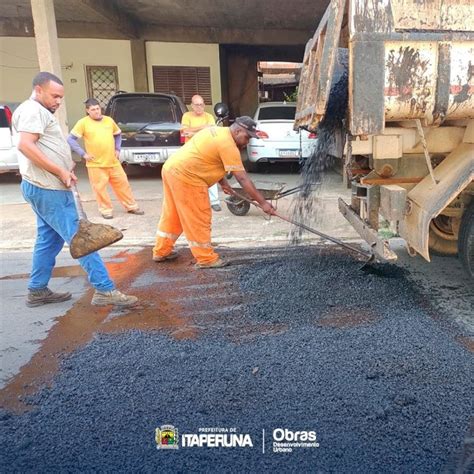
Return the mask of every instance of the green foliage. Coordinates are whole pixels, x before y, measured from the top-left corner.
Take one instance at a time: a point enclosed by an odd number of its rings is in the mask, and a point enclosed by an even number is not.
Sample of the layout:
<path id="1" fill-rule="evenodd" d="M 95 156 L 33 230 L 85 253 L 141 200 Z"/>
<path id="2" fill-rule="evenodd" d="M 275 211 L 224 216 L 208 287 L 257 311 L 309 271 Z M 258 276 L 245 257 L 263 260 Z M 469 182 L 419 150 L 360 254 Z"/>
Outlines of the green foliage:
<path id="1" fill-rule="evenodd" d="M 384 239 L 388 239 L 390 238 L 399 236 L 397 229 L 395 224 L 392 224 L 388 221 L 384 219 L 384 220 L 381 221 L 379 225 L 378 236 Z"/>
<path id="2" fill-rule="evenodd" d="M 297 86 L 294 91 L 292 93 L 288 94 L 284 93 L 284 97 L 286 102 L 297 102 L 298 88 Z"/>

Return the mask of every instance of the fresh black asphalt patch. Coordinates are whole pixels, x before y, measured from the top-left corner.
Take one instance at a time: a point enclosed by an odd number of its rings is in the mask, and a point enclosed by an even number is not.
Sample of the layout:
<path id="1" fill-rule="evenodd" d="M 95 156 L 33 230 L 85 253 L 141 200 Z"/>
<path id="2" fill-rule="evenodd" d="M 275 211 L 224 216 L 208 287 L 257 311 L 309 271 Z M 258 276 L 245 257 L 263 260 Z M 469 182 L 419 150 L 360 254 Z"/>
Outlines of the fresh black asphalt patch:
<path id="1" fill-rule="evenodd" d="M 236 264 L 223 270 L 198 272 L 188 264 L 179 270 L 186 287 L 176 290 L 175 267 L 148 267 L 136 288 L 160 281 L 149 295 L 149 305 L 156 301 L 156 319 L 169 310 L 159 302 L 174 292 L 181 309 L 185 308 L 179 323 L 187 325 L 187 336 L 179 338 L 175 323 L 151 331 L 143 327 L 111 333 L 97 332 L 92 341 L 64 359 L 53 383 L 28 399 L 33 408 L 23 414 L 2 411 L 1 464 L 6 472 L 249 472 L 282 469 L 287 472 L 439 472 L 456 462 L 472 417 L 474 392 L 472 354 L 455 340 L 455 330 L 449 326 L 398 267 L 379 265 L 365 271 L 348 255 L 330 248 L 308 247 L 288 250 L 225 252 Z M 236 428 L 236 433 L 249 434 L 254 447 L 219 448 L 182 446 L 174 450 L 156 449 L 155 428 L 168 424 L 178 429 L 178 437 L 207 428 Z M 315 431 L 319 447 L 294 448 L 292 452 L 273 452 L 272 432 L 279 428 L 294 431 Z M 130 316 L 111 313 L 108 318 L 119 320 Z M 143 258 L 149 260 L 149 249 Z"/>

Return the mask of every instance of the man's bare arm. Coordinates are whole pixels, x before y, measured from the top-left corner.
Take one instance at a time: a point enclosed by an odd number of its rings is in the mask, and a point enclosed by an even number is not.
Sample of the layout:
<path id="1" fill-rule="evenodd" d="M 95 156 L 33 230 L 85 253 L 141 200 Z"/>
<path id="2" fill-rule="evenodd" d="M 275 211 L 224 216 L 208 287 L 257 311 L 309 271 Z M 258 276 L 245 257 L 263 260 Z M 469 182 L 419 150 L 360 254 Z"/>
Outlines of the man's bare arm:
<path id="1" fill-rule="evenodd" d="M 257 190 L 254 184 L 245 171 L 236 171 L 232 173 L 242 187 L 251 198 L 252 199 L 258 202 L 264 212 L 268 214 L 274 214 L 275 210 L 271 203 L 266 200 L 265 199 L 261 192 Z"/>
<path id="2" fill-rule="evenodd" d="M 207 125 L 204 125 L 196 127 L 182 127 L 181 130 L 184 136 L 191 137 L 199 131 L 206 128 L 213 126 L 214 125 L 209 124 L 205 124 Z"/>
<path id="3" fill-rule="evenodd" d="M 224 176 L 219 182 L 220 185 L 225 194 L 232 195 L 233 193 L 232 187 L 230 185 L 225 177 Z"/>
<path id="4" fill-rule="evenodd" d="M 36 165 L 57 176 L 63 183 L 66 187 L 70 187 L 72 181 L 77 181 L 77 178 L 74 173 L 57 165 L 53 162 L 41 151 L 37 145 L 37 141 L 39 140 L 39 134 L 24 132 L 20 132 L 20 139 L 18 145 L 19 151 Z"/>

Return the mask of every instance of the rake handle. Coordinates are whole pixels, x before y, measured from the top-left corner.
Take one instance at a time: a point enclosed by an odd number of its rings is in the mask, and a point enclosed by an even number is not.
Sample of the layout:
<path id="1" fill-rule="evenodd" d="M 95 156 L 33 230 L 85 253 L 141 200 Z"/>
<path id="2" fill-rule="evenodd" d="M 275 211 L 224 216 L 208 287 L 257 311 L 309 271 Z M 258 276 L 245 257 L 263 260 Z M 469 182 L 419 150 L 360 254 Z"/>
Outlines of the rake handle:
<path id="1" fill-rule="evenodd" d="M 75 206 L 80 220 L 87 220 L 87 217 L 83 208 L 79 193 L 76 185 L 73 181 L 71 184 L 71 193 L 72 191 Z"/>
<path id="2" fill-rule="evenodd" d="M 369 254 L 356 248 L 351 245 L 344 242 L 336 238 L 329 235 L 323 233 L 313 228 L 309 227 L 302 223 L 293 220 L 287 217 L 277 213 L 273 214 L 285 221 L 294 225 L 302 228 L 309 232 L 317 235 L 338 245 L 353 251 L 366 257 L 369 257 Z"/>
<path id="3" fill-rule="evenodd" d="M 289 218 L 285 216 L 275 212 L 272 214 L 283 220 L 294 225 L 302 228 L 311 233 L 315 234 L 340 246 L 364 256 L 364 257 L 372 259 L 373 255 L 359 249 L 336 238 L 329 235 L 323 233 L 304 224 Z M 233 192 L 234 195 L 239 198 L 250 203 L 261 209 L 263 208 L 255 201 L 249 199 L 234 191 Z"/>

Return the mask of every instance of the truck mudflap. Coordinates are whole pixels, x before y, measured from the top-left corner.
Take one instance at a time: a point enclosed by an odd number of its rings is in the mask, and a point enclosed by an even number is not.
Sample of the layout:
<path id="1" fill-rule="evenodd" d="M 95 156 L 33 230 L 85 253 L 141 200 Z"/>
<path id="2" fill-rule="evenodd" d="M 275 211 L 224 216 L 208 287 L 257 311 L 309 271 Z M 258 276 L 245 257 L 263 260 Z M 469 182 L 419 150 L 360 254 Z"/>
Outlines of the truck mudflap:
<path id="1" fill-rule="evenodd" d="M 399 235 L 406 240 L 408 245 L 430 262 L 429 247 L 429 226 L 432 219 L 439 215 L 444 208 L 464 189 L 474 180 L 474 144 L 468 143 L 462 143 L 445 158 L 434 170 L 435 184 L 429 174 L 407 194 L 407 216 L 400 222 Z"/>
<path id="2" fill-rule="evenodd" d="M 372 228 L 368 223 L 361 219 L 351 207 L 341 198 L 339 198 L 338 203 L 340 212 L 348 221 L 365 241 L 370 245 L 375 254 L 383 260 L 392 261 L 397 260 L 397 256 L 390 248 L 389 241 L 386 239 L 381 239 L 378 235 L 377 231 Z"/>

